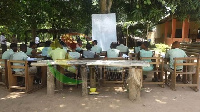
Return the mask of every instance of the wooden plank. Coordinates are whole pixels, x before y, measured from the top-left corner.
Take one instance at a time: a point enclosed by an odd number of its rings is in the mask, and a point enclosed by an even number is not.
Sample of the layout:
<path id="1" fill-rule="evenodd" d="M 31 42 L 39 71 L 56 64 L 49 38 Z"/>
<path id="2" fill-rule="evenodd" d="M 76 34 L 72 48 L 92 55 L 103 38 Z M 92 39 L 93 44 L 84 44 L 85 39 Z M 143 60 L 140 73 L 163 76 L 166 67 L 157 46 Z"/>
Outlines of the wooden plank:
<path id="1" fill-rule="evenodd" d="M 26 89 L 26 87 L 14 86 L 9 86 L 10 88 L 15 89 Z"/>
<path id="2" fill-rule="evenodd" d="M 182 86 L 195 87 L 199 85 L 197 84 L 177 84 L 176 82 L 176 86 Z"/>

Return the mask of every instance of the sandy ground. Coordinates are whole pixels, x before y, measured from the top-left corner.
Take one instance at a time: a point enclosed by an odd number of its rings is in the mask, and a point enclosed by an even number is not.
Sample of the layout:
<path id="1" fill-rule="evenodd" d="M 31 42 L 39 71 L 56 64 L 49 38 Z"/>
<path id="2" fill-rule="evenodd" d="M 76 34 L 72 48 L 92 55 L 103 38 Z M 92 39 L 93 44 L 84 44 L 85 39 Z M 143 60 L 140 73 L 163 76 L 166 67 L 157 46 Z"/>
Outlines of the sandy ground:
<path id="1" fill-rule="evenodd" d="M 188 87 L 183 88 L 178 86 L 177 91 L 173 91 L 168 87 L 162 88 L 156 85 L 146 86 L 142 89 L 141 94 L 141 99 L 133 102 L 129 100 L 127 92 L 123 91 L 120 85 L 116 85 L 109 87 L 99 87 L 98 90 L 101 93 L 98 95 L 90 95 L 87 97 L 81 97 L 81 87 L 77 88 L 74 86 L 70 86 L 64 87 L 63 91 L 59 91 L 53 96 L 46 96 L 46 88 L 41 89 L 35 92 L 30 94 L 26 94 L 22 92 L 9 92 L 2 86 L 0 86 L 0 112 L 176 112 L 200 112 L 200 92 L 195 92 Z"/>

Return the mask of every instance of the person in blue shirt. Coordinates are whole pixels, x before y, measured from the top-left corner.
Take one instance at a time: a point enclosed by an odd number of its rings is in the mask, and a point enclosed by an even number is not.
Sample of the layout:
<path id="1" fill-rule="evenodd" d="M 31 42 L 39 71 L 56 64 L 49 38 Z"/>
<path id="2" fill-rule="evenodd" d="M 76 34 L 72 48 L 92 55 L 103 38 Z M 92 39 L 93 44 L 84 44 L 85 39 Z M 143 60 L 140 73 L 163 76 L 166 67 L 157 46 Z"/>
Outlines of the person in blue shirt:
<path id="1" fill-rule="evenodd" d="M 51 59 L 51 57 L 49 55 L 50 51 L 51 47 L 50 49 L 51 41 L 46 41 L 45 44 L 45 46 L 42 50 L 42 55 L 43 57 L 44 55 L 45 59 Z"/>
<path id="2" fill-rule="evenodd" d="M 143 42 L 140 41 L 136 42 L 136 47 L 134 47 L 134 53 L 138 53 L 141 49 L 141 45 L 142 43 Z"/>

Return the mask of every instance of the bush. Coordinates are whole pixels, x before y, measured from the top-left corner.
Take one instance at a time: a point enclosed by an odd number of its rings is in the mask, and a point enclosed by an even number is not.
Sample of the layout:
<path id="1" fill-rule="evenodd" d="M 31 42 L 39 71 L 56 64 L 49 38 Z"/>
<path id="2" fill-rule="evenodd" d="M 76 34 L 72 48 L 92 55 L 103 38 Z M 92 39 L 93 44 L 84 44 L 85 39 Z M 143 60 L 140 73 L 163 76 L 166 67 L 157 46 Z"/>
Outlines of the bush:
<path id="1" fill-rule="evenodd" d="M 160 52 L 161 53 L 162 52 L 166 52 L 166 48 L 167 49 L 171 48 L 167 45 L 165 44 L 155 44 L 156 48 L 154 48 L 154 50 Z"/>

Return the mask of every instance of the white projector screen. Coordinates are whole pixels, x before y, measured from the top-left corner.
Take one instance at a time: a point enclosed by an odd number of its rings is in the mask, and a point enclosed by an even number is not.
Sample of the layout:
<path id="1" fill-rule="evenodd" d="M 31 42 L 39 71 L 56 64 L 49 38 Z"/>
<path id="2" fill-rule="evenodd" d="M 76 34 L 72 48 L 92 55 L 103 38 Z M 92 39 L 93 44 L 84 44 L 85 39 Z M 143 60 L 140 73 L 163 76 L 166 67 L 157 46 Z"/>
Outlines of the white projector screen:
<path id="1" fill-rule="evenodd" d="M 92 14 L 92 40 L 96 40 L 98 41 L 98 45 L 103 48 L 102 49 L 103 51 L 107 51 L 110 47 L 111 42 L 117 42 L 116 29 L 116 17 L 115 13 L 111 13 L 109 14 Z"/>

